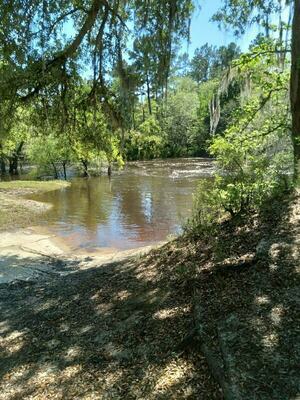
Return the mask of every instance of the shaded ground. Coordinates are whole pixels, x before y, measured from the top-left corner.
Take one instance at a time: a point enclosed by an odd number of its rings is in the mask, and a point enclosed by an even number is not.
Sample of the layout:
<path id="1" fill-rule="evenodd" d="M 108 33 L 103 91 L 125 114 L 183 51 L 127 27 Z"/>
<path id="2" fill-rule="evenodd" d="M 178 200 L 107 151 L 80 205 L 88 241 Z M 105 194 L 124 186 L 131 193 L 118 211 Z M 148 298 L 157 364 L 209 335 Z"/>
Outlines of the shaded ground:
<path id="1" fill-rule="evenodd" d="M 204 253 L 205 242 L 197 242 L 193 244 L 186 243 L 184 259 L 182 250 L 177 250 L 181 265 L 186 275 L 190 276 L 188 267 L 195 269 L 194 278 L 190 284 L 194 291 L 194 311 L 196 331 L 198 339 L 198 348 L 206 357 L 217 380 L 223 388 L 226 399 L 296 400 L 300 398 L 300 270 L 300 194 L 270 204 L 261 216 L 254 216 L 246 222 L 224 224 L 222 230 L 214 240 L 210 240 Z"/>
<path id="2" fill-rule="evenodd" d="M 0 286 L 1 306 L 1 315 L 0 400 L 26 399 L 222 399 L 219 388 L 212 377 L 203 356 L 197 352 L 185 353 L 179 345 L 192 325 L 192 317 L 190 299 L 181 280 L 175 276 L 170 280 L 169 271 L 153 262 L 153 256 L 97 267 L 90 267 L 91 259 L 86 259 L 86 267 L 67 263 L 60 267 L 73 273 L 63 277 L 51 276 L 51 281 L 17 282 Z"/>
<path id="3" fill-rule="evenodd" d="M 96 258 L 86 258 L 79 262 L 64 259 L 55 269 L 71 273 L 63 277 L 56 274 L 29 282 L 21 281 L 0 286 L 1 316 L 0 400 L 31 399 L 223 399 L 218 383 L 222 386 L 226 399 L 295 400 L 299 398 L 299 371 L 300 359 L 299 336 L 299 263 L 300 213 L 299 195 L 284 201 L 273 202 L 262 216 L 237 224 L 225 223 L 217 238 L 209 241 L 181 239 L 143 256 L 100 266 Z M 6 255 L 8 263 L 16 261 Z"/>
<path id="4" fill-rule="evenodd" d="M 255 215 L 245 220 L 224 223 L 218 235 L 207 243 L 201 240 L 180 239 L 174 248 L 161 254 L 160 265 L 173 266 L 169 276 L 181 274 L 185 286 L 192 292 L 195 335 L 193 342 L 185 344 L 205 355 L 214 376 L 222 388 L 225 399 L 248 400 L 295 400 L 300 398 L 300 322 L 299 318 L 300 300 L 300 197 L 299 193 L 268 205 L 261 215 Z"/>

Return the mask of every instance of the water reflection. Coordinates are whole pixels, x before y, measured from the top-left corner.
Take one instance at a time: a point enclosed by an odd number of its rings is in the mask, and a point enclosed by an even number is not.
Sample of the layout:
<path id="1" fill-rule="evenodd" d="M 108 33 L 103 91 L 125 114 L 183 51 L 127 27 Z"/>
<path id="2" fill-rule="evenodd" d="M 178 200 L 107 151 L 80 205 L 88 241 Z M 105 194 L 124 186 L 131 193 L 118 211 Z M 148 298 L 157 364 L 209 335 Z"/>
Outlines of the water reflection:
<path id="1" fill-rule="evenodd" d="M 190 159 L 188 160 L 176 160 L 132 163 L 123 171 L 114 175 L 110 181 L 106 176 L 87 179 L 73 179 L 71 187 L 58 191 L 35 196 L 36 200 L 53 203 L 53 207 L 43 218 L 40 225 L 45 225 L 54 233 L 65 240 L 74 250 L 82 248 L 91 249 L 102 247 L 121 249 L 126 249 L 143 246 L 165 240 L 168 235 L 179 232 L 181 224 L 190 214 L 192 203 L 192 194 L 200 178 L 209 176 L 212 171 L 212 163 L 204 159 Z"/>

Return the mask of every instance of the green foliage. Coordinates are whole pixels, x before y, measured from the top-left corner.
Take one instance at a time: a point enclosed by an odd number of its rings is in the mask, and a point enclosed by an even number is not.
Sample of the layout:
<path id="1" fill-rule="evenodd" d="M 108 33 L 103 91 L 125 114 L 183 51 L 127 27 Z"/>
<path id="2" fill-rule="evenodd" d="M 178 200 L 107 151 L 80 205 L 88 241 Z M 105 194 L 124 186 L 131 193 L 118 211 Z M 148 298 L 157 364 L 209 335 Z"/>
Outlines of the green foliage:
<path id="1" fill-rule="evenodd" d="M 293 180 L 293 149 L 290 134 L 290 117 L 288 107 L 288 95 L 289 73 L 275 67 L 277 62 L 268 55 L 259 57 L 242 56 L 239 65 L 239 71 L 251 73 L 252 92 L 246 99 L 242 99 L 240 106 L 235 112 L 230 125 L 223 134 L 214 137 L 209 149 L 211 154 L 216 159 L 216 171 L 214 181 L 206 188 L 202 185 L 199 189 L 196 197 L 193 217 L 190 223 L 190 229 L 194 230 L 207 231 L 224 215 L 228 212 L 231 216 L 259 209 L 268 201 L 291 187 Z"/>
<path id="2" fill-rule="evenodd" d="M 146 121 L 139 126 L 138 130 L 131 130 L 128 137 L 125 150 L 127 159 L 132 160 L 147 160 L 155 158 L 159 158 L 162 154 L 164 146 L 164 140 L 161 134 L 161 129 L 159 125 L 157 120 L 153 117 L 149 117 Z"/>
<path id="3" fill-rule="evenodd" d="M 232 42 L 227 46 L 219 46 L 221 47 L 209 46 L 208 43 L 196 49 L 193 57 L 190 63 L 190 68 L 189 75 L 199 84 L 207 81 L 211 79 L 219 78 L 223 71 L 230 66 L 232 61 L 239 57 L 240 53 L 241 53 L 240 49 L 236 44 Z"/>
<path id="4" fill-rule="evenodd" d="M 33 164 L 37 166 L 39 171 L 43 173 L 52 173 L 56 179 L 63 174 L 63 167 L 65 166 L 73 160 L 74 160 L 74 154 L 70 146 L 69 140 L 64 136 L 57 136 L 50 134 L 46 136 L 41 136 L 33 137 L 30 141 L 27 147 L 27 155 L 29 159 Z"/>
<path id="5" fill-rule="evenodd" d="M 275 14 L 279 15 L 280 27 L 279 25 L 278 30 L 284 29 L 283 16 L 286 10 L 284 8 L 281 1 L 267 0 L 251 0 L 247 1 L 243 0 L 224 0 L 221 8 L 213 17 L 213 21 L 217 22 L 222 26 L 233 28 L 236 36 L 244 34 L 248 26 L 257 25 L 265 29 L 265 35 L 268 37 L 271 31 L 277 28 L 273 23 L 271 16 Z M 293 1 L 287 0 L 284 4 L 292 6 Z"/>
<path id="6" fill-rule="evenodd" d="M 198 185 L 197 190 L 193 197 L 193 206 L 192 215 L 185 225 L 185 232 L 194 236 L 210 236 L 216 231 L 218 222 L 223 215 L 223 211 L 221 206 L 219 200 L 217 193 L 217 189 L 213 181 L 206 180 L 202 180 Z"/>
<path id="7" fill-rule="evenodd" d="M 166 152 L 168 156 L 185 156 L 189 154 L 194 154 L 197 150 L 199 131 L 198 104 L 198 88 L 195 82 L 188 78 L 177 78 L 174 82 L 173 86 L 169 94 L 168 101 L 163 110 L 161 121 L 162 130 L 166 133 Z"/>

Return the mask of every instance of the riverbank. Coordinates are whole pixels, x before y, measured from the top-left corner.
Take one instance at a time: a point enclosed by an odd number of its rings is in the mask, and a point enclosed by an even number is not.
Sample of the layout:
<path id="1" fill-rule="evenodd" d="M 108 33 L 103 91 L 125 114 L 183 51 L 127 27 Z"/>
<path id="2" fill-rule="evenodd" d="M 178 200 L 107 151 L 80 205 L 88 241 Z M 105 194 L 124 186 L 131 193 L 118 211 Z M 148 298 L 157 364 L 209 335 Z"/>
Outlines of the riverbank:
<path id="1" fill-rule="evenodd" d="M 296 399 L 299 394 L 299 370 L 300 350 L 298 341 L 299 327 L 298 306 L 299 302 L 300 198 L 299 193 L 284 200 L 274 201 L 262 215 L 253 215 L 250 219 L 224 223 L 217 237 L 206 241 L 202 239 L 181 238 L 149 253 L 103 264 L 97 257 L 68 258 L 63 254 L 52 257 L 41 256 L 37 259 L 32 258 L 31 265 L 43 262 L 47 272 L 27 281 L 22 280 L 0 285 L 2 342 L 0 399 L 11 400 L 18 398 L 31 399 L 223 399 L 223 393 L 226 399 Z"/>
<path id="2" fill-rule="evenodd" d="M 0 231 L 6 231 L 12 229 L 30 226 L 34 224 L 39 215 L 51 208 L 51 204 L 43 203 L 27 199 L 24 197 L 37 193 L 42 193 L 61 189 L 70 185 L 70 183 L 63 181 L 18 181 L 0 182 Z"/>
<path id="3" fill-rule="evenodd" d="M 159 263 L 160 254 L 171 250 L 171 245 L 166 245 L 161 250 L 104 264 L 96 257 L 73 258 L 61 256 L 51 257 L 31 257 L 27 264 L 38 267 L 40 274 L 26 281 L 22 280 L 0 285 L 1 316 L 0 399 L 11 400 L 18 398 L 27 399 L 145 399 L 185 399 L 190 398 L 221 399 L 220 391 L 209 370 L 204 357 L 198 351 L 187 353 L 181 348 L 182 341 L 192 327 L 191 300 L 181 281 L 169 275 L 169 269 L 164 270 Z M 15 261 L 7 257 L 8 262 Z"/>

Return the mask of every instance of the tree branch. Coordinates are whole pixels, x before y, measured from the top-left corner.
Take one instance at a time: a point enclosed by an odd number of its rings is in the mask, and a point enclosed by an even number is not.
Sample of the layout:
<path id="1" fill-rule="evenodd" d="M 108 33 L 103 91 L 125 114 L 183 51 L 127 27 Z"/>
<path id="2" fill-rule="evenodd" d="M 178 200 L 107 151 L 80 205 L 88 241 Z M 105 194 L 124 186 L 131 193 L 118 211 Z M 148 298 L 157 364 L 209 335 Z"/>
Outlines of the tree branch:
<path id="1" fill-rule="evenodd" d="M 77 51 L 85 36 L 89 32 L 93 26 L 96 20 L 98 14 L 102 5 L 105 4 L 105 0 L 93 0 L 92 6 L 88 13 L 84 23 L 83 24 L 77 35 L 74 39 L 72 43 L 68 46 L 59 54 L 52 60 L 47 63 L 47 68 L 55 64 L 60 63 L 68 58 Z"/>
<path id="2" fill-rule="evenodd" d="M 106 5 L 106 0 L 93 0 L 92 6 L 88 12 L 85 20 L 81 28 L 76 36 L 73 41 L 60 52 L 51 60 L 45 62 L 41 62 L 41 66 L 37 70 L 37 77 L 42 76 L 49 72 L 53 68 L 64 64 L 68 58 L 72 56 L 78 49 L 87 33 L 91 30 L 95 23 L 97 17 L 99 13 L 101 6 Z M 43 86 L 42 80 L 38 80 L 37 83 L 32 91 L 26 95 L 21 97 L 20 99 L 25 102 L 39 93 Z"/>
<path id="3" fill-rule="evenodd" d="M 47 33 L 51 34 L 53 31 L 56 25 L 58 24 L 66 18 L 71 15 L 79 11 L 83 11 L 87 14 L 88 12 L 89 11 L 81 7 L 77 7 L 63 14 L 57 18 L 57 20 L 52 23 L 49 29 L 49 32 Z"/>

